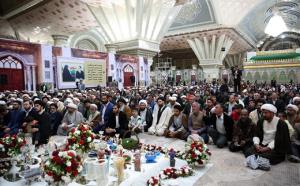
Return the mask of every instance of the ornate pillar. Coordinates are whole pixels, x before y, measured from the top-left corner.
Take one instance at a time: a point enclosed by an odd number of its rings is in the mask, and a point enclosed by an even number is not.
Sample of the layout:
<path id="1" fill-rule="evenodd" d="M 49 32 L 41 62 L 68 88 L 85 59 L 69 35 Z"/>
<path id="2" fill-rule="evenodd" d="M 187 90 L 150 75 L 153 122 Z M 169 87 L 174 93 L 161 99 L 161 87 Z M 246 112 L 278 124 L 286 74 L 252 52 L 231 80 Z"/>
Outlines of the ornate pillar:
<path id="1" fill-rule="evenodd" d="M 33 91 L 36 91 L 36 66 L 32 66 L 32 74 L 33 80 L 32 78 L 33 86 Z"/>
<path id="2" fill-rule="evenodd" d="M 107 50 L 108 53 L 116 54 L 116 53 L 118 46 L 119 45 L 113 44 L 106 44 L 105 46 Z"/>
<path id="3" fill-rule="evenodd" d="M 63 35 L 52 35 L 52 37 L 54 41 L 54 46 L 64 47 L 68 47 L 69 44 L 68 43 L 69 36 Z"/>
<path id="4" fill-rule="evenodd" d="M 199 65 L 202 66 L 204 74 L 204 78 L 207 82 L 211 82 L 214 79 L 221 79 L 222 77 L 223 61 L 225 57 L 229 51 L 233 43 L 233 41 L 228 37 L 224 35 L 222 35 L 218 38 L 217 39 L 215 35 L 213 35 L 210 41 L 205 37 L 203 37 L 203 41 L 198 38 L 192 39 L 193 40 L 188 39 L 187 41 L 197 57 L 199 61 Z"/>
<path id="5" fill-rule="evenodd" d="M 151 67 L 153 63 L 153 57 L 149 57 L 147 58 L 148 66 L 147 64 L 148 69 L 147 67 L 147 73 L 148 81 L 145 82 L 147 82 L 146 85 L 146 86 L 150 86 L 152 83 L 152 79 L 150 75 Z"/>
<path id="6" fill-rule="evenodd" d="M 24 85 L 25 83 L 24 89 L 27 90 L 28 90 L 27 81 L 27 70 L 26 72 L 27 67 L 25 65 L 23 70 L 24 72 Z"/>
<path id="7" fill-rule="evenodd" d="M 26 77 L 27 81 L 27 88 L 30 92 L 32 89 L 31 85 L 32 85 L 31 70 L 31 66 L 26 66 L 26 71 L 27 79 Z"/>

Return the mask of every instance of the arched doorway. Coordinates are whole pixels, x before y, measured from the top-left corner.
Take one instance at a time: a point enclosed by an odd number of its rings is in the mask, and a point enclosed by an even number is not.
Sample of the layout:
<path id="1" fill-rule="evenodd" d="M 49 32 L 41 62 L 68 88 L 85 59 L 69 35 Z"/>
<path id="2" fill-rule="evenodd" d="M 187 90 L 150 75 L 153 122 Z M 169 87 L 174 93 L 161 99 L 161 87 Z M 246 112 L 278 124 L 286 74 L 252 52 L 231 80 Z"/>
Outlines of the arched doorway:
<path id="1" fill-rule="evenodd" d="M 9 90 L 24 90 L 24 74 L 22 62 L 15 58 L 9 55 L 10 56 L 7 56 L 0 58 L 0 91 Z"/>
<path id="2" fill-rule="evenodd" d="M 135 79 L 133 67 L 130 65 L 126 65 L 123 70 L 124 76 L 124 87 L 134 86 L 135 82 Z"/>

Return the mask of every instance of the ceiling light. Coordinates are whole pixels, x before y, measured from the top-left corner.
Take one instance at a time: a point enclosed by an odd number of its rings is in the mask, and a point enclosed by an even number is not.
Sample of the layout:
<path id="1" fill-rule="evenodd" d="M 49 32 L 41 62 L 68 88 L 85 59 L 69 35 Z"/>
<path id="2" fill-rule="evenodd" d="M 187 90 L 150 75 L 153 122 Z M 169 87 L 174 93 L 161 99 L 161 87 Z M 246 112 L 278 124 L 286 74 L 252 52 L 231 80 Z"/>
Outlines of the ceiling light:
<path id="1" fill-rule="evenodd" d="M 288 31 L 288 29 L 282 17 L 278 15 L 273 15 L 275 16 L 271 17 L 265 29 L 265 33 L 274 37 L 276 37 L 282 33 L 286 31 Z"/>
<path id="2" fill-rule="evenodd" d="M 285 37 L 285 35 L 281 35 L 280 38 L 284 39 Z"/>

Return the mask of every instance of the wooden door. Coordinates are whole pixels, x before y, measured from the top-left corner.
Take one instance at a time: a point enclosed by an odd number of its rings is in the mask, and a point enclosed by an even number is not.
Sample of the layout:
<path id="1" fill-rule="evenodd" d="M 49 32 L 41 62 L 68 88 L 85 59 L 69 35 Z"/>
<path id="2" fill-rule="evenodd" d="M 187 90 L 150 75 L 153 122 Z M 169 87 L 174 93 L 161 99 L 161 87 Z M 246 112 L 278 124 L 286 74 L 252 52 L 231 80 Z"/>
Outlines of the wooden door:
<path id="1" fill-rule="evenodd" d="M 134 82 L 132 82 L 133 77 L 132 79 L 133 76 L 134 78 L 134 71 L 132 66 L 128 65 L 127 64 L 124 68 L 123 72 L 124 74 L 124 87 L 127 87 L 134 86 Z"/>
<path id="2" fill-rule="evenodd" d="M 0 59 L 0 91 L 9 90 L 24 90 L 24 74 L 23 70 L 22 63 L 16 59 L 10 56 L 6 56 L 6 57 Z"/>

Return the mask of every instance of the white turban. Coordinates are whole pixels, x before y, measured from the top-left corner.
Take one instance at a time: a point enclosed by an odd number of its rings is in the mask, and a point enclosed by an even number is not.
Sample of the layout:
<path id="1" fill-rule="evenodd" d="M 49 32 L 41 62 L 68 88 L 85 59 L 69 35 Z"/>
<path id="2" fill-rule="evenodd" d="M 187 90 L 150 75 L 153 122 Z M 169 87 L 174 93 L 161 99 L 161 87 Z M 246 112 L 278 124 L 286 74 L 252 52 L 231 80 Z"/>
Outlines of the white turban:
<path id="1" fill-rule="evenodd" d="M 178 99 L 175 97 L 169 97 L 169 100 L 172 101 L 176 101 Z"/>
<path id="2" fill-rule="evenodd" d="M 53 101 L 57 101 L 58 103 L 59 99 L 57 98 L 53 98 Z"/>
<path id="3" fill-rule="evenodd" d="M 294 97 L 293 99 L 293 103 L 297 102 L 295 101 L 300 101 L 300 97 Z"/>
<path id="4" fill-rule="evenodd" d="M 148 105 L 146 100 L 140 100 L 139 103 L 139 105 L 143 103 L 144 104 L 147 106 Z"/>
<path id="5" fill-rule="evenodd" d="M 96 104 L 90 104 L 90 107 L 94 107 L 96 110 L 98 108 Z"/>
<path id="6" fill-rule="evenodd" d="M 288 103 L 287 108 L 290 108 L 297 112 L 298 112 L 299 108 L 295 105 L 291 104 L 289 104 Z"/>
<path id="7" fill-rule="evenodd" d="M 66 106 L 69 108 L 72 108 L 77 110 L 78 109 L 77 105 L 74 104 L 74 103 L 70 103 Z"/>
<path id="8" fill-rule="evenodd" d="M 267 110 L 274 113 L 275 115 L 277 113 L 277 109 L 274 105 L 270 104 L 265 104 L 261 106 L 261 110 Z"/>
<path id="9" fill-rule="evenodd" d="M 178 95 L 177 94 L 173 94 L 172 97 L 176 97 L 177 99 Z"/>
<path id="10" fill-rule="evenodd" d="M 0 105 L 6 105 L 6 102 L 1 100 L 0 101 Z"/>

